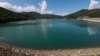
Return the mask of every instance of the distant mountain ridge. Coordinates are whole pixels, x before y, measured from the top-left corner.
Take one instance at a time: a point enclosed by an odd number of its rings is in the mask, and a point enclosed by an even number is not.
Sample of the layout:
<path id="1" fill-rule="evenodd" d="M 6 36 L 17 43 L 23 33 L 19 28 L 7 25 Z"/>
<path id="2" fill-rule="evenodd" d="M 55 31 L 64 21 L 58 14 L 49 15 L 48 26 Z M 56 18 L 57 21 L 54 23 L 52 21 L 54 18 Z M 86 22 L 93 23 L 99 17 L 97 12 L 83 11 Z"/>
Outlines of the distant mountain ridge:
<path id="1" fill-rule="evenodd" d="M 87 16 L 91 18 L 100 18 L 100 9 L 94 9 L 90 10 L 86 9 L 83 9 L 74 13 L 64 16 L 61 16 L 53 14 L 42 14 L 35 12 L 23 12 L 19 13 L 11 11 L 7 9 L 0 7 L 0 23 L 3 23 L 13 21 L 27 20 L 43 19 L 45 18 L 46 19 L 52 19 L 61 18 L 59 19 L 63 18 L 72 19 L 76 19 L 80 17 L 83 18 L 81 17 Z"/>
<path id="2" fill-rule="evenodd" d="M 14 12 L 1 7 L 0 8 L 0 23 L 3 23 L 11 21 L 16 21 L 25 20 L 32 19 L 36 19 L 34 16 L 26 15 L 19 13 Z"/>
<path id="3" fill-rule="evenodd" d="M 99 17 L 100 19 L 100 9 L 94 9 L 90 10 L 86 9 L 82 9 L 82 10 L 76 12 L 68 15 L 64 16 L 64 18 L 72 19 L 76 19 L 80 17 L 84 17 L 87 16 L 91 18 L 98 18 Z"/>
<path id="4" fill-rule="evenodd" d="M 33 16 L 36 18 L 40 18 L 41 14 L 36 12 L 21 12 L 21 14 Z"/>
<path id="5" fill-rule="evenodd" d="M 47 19 L 51 19 L 54 18 L 52 19 L 57 18 L 64 18 L 62 16 L 53 14 L 42 14 L 35 12 L 22 12 L 22 14 L 33 16 L 36 18 L 37 18 L 41 19 L 39 18 L 43 19 L 41 18 L 45 19 L 43 18 Z"/>
<path id="6" fill-rule="evenodd" d="M 0 7 L 0 23 L 6 23 L 4 22 L 14 21 L 27 20 L 32 20 L 46 18 L 46 19 L 55 18 L 62 18 L 62 16 L 51 14 L 42 14 L 35 12 L 23 12 L 19 13 L 11 11 L 7 9 Z"/>

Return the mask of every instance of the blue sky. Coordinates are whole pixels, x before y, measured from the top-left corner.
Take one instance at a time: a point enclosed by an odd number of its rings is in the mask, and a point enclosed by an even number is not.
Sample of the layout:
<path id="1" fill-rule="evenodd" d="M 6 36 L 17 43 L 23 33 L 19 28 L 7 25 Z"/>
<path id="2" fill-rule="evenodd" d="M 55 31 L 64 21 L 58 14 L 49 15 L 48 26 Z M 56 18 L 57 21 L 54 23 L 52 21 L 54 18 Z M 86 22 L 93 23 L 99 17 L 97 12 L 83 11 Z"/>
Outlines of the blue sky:
<path id="1" fill-rule="evenodd" d="M 55 13 L 70 13 L 83 9 L 88 9 L 90 1 L 91 0 L 46 0 L 47 2 L 47 6 L 48 4 L 47 10 L 53 11 Z M 40 0 L 0 0 L 0 2 L 8 2 L 15 5 L 20 6 L 34 5 L 36 8 L 39 8 L 39 4 Z"/>

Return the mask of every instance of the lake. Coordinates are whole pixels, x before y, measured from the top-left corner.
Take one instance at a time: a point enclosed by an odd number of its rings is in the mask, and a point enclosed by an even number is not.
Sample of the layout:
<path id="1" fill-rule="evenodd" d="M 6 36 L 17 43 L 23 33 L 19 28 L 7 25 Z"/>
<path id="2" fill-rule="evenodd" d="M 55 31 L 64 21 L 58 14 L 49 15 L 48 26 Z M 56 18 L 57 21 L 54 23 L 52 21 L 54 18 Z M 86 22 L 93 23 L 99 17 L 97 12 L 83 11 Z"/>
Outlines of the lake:
<path id="1" fill-rule="evenodd" d="M 86 21 L 80 20 L 74 20 L 58 19 L 42 19 L 38 20 L 31 20 L 25 21 L 11 22 L 4 24 L 0 24 L 0 41 L 5 42 L 18 46 L 22 47 L 35 48 L 76 48 L 91 47 L 99 47 L 100 45 L 100 23 Z"/>

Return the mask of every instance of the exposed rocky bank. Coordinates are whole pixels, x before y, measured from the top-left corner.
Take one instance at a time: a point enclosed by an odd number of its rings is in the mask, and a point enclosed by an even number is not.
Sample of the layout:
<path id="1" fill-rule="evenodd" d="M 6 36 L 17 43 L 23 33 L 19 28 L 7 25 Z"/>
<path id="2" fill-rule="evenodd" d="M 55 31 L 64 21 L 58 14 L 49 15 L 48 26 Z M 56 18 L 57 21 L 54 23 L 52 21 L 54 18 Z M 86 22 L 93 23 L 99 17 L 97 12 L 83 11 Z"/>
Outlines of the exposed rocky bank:
<path id="1" fill-rule="evenodd" d="M 57 49 L 59 50 L 55 49 L 57 50 L 52 49 L 54 50 L 37 50 L 26 48 L 22 48 L 9 45 L 4 43 L 0 43 L 0 56 L 100 56 L 100 48 L 91 48 L 77 49 Z"/>

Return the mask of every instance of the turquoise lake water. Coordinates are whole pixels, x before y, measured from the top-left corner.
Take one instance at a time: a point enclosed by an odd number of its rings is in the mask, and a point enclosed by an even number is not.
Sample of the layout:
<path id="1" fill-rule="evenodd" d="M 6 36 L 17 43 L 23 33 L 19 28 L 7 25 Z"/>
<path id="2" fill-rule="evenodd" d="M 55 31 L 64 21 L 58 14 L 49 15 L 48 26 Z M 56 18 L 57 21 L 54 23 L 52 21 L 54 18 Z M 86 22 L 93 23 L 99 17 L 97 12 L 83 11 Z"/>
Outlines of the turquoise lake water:
<path id="1" fill-rule="evenodd" d="M 56 19 L 43 19 L 39 20 L 34 20 L 24 21 L 12 22 L 5 24 L 0 24 L 0 41 L 2 41 L 15 45 L 23 47 L 36 48 L 75 48 L 90 47 L 95 47 L 100 46 L 100 23 L 86 21 L 78 20 L 72 20 Z"/>

